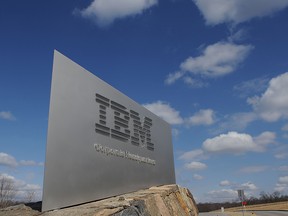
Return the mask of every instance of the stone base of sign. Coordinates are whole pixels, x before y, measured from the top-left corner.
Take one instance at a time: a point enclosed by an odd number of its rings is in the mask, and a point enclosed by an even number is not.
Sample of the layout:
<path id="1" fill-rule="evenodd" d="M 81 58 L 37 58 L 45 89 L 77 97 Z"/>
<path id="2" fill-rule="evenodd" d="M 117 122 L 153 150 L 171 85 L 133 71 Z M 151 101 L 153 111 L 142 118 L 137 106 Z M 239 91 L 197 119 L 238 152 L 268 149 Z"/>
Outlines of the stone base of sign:
<path id="1" fill-rule="evenodd" d="M 165 186 L 153 187 L 148 189 L 122 195 L 98 201 L 85 204 L 62 209 L 45 212 L 38 212 L 29 208 L 28 206 L 20 205 L 0 210 L 0 216 L 20 215 L 31 216 L 77 216 L 81 215 L 92 216 L 111 216 L 109 215 L 118 216 L 159 216 L 163 215 L 168 216 L 198 216 L 198 210 L 196 204 L 192 195 L 188 189 L 175 185 L 163 185 Z"/>

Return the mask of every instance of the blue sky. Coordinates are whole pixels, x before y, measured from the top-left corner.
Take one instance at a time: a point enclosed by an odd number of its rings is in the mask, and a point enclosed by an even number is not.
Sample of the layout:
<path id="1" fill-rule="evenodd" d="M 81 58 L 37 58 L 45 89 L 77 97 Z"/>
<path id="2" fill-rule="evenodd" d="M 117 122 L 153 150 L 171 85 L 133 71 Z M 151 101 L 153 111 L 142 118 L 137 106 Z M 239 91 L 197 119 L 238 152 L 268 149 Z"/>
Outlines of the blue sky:
<path id="1" fill-rule="evenodd" d="M 265 1 L 261 0 L 102 0 L 23 1 L 0 1 L 0 174 L 12 179 L 17 187 L 19 199 L 24 199 L 28 191 L 36 191 L 36 199 L 40 199 L 42 187 L 52 68 L 53 50 L 56 49 L 65 55 L 170 123 L 172 127 L 175 164 L 177 183 L 190 189 L 198 202 L 211 201 L 230 201 L 237 198 L 236 189 L 244 189 L 247 196 L 258 196 L 261 191 L 288 193 L 288 56 L 288 30 L 287 26 L 288 14 L 288 1 L 284 0 Z"/>

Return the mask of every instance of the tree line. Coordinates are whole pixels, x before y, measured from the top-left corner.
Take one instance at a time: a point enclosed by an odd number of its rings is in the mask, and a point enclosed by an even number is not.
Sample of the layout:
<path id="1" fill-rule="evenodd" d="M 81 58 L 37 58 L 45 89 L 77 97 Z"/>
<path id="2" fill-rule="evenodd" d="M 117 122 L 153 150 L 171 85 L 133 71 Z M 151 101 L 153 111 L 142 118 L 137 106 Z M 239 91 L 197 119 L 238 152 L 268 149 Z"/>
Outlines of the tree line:
<path id="1" fill-rule="evenodd" d="M 7 177 L 2 175 L 2 177 L 0 174 L 0 208 L 4 208 L 13 205 L 18 204 L 21 202 L 15 200 L 16 194 L 17 194 L 17 190 L 15 186 L 15 182 L 11 179 Z M 271 194 L 267 193 L 263 191 L 264 192 L 261 192 L 258 198 L 254 197 L 246 198 L 247 205 L 263 204 L 268 203 L 287 201 L 288 201 L 288 195 L 283 195 L 279 192 L 275 192 Z M 207 212 L 221 209 L 221 207 L 228 208 L 237 207 L 242 205 L 240 201 L 239 200 L 235 200 L 231 202 L 217 203 L 198 203 L 197 205 L 199 212 Z M 35 191 L 27 191 L 26 196 L 24 202 L 26 203 L 30 203 L 35 197 Z"/>

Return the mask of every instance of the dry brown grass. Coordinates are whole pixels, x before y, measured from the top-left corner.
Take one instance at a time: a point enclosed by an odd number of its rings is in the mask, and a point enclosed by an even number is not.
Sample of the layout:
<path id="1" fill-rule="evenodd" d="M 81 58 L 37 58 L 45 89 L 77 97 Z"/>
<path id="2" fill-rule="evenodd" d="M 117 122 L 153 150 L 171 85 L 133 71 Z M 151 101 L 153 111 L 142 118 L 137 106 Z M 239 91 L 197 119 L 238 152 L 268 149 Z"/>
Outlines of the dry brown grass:
<path id="1" fill-rule="evenodd" d="M 284 210 L 288 211 L 288 201 L 284 201 L 286 202 L 269 203 L 265 204 L 252 205 L 248 205 L 244 208 L 248 211 L 255 211 L 268 210 L 275 211 L 280 210 Z M 225 212 L 234 212 L 241 211 L 242 209 L 242 207 L 235 207 L 233 208 L 229 208 L 225 209 Z"/>
<path id="2" fill-rule="evenodd" d="M 231 216 L 243 216 L 242 212 L 226 212 L 225 210 L 225 214 Z M 257 216 L 256 213 L 246 212 L 245 211 L 245 216 Z"/>
<path id="3" fill-rule="evenodd" d="M 226 210 L 226 208 L 224 214 L 230 216 L 243 216 L 243 213 L 241 212 L 233 212 L 229 210 Z M 245 212 L 245 216 L 257 216 L 257 214 L 253 212 Z M 217 213 L 221 211 L 214 211 L 212 212 L 217 212 Z"/>

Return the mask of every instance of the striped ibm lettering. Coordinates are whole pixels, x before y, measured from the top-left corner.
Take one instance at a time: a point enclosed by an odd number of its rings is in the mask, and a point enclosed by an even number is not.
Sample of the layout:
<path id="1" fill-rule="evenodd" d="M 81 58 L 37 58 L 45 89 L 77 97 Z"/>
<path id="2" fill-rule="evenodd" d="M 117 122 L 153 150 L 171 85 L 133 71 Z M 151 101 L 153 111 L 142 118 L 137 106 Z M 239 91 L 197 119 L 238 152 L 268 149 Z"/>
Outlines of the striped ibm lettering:
<path id="1" fill-rule="evenodd" d="M 146 148 L 149 150 L 154 151 L 154 145 L 151 139 L 151 127 L 153 126 L 152 119 L 145 116 L 142 120 L 139 113 L 133 110 L 129 110 L 124 106 L 99 94 L 96 94 L 96 103 L 98 104 L 99 112 L 98 120 L 95 125 L 95 132 L 99 134 L 113 138 L 123 142 L 129 142 L 133 145 Z M 107 124 L 111 124 L 111 121 L 107 122 L 108 116 L 113 115 L 112 127 Z"/>

